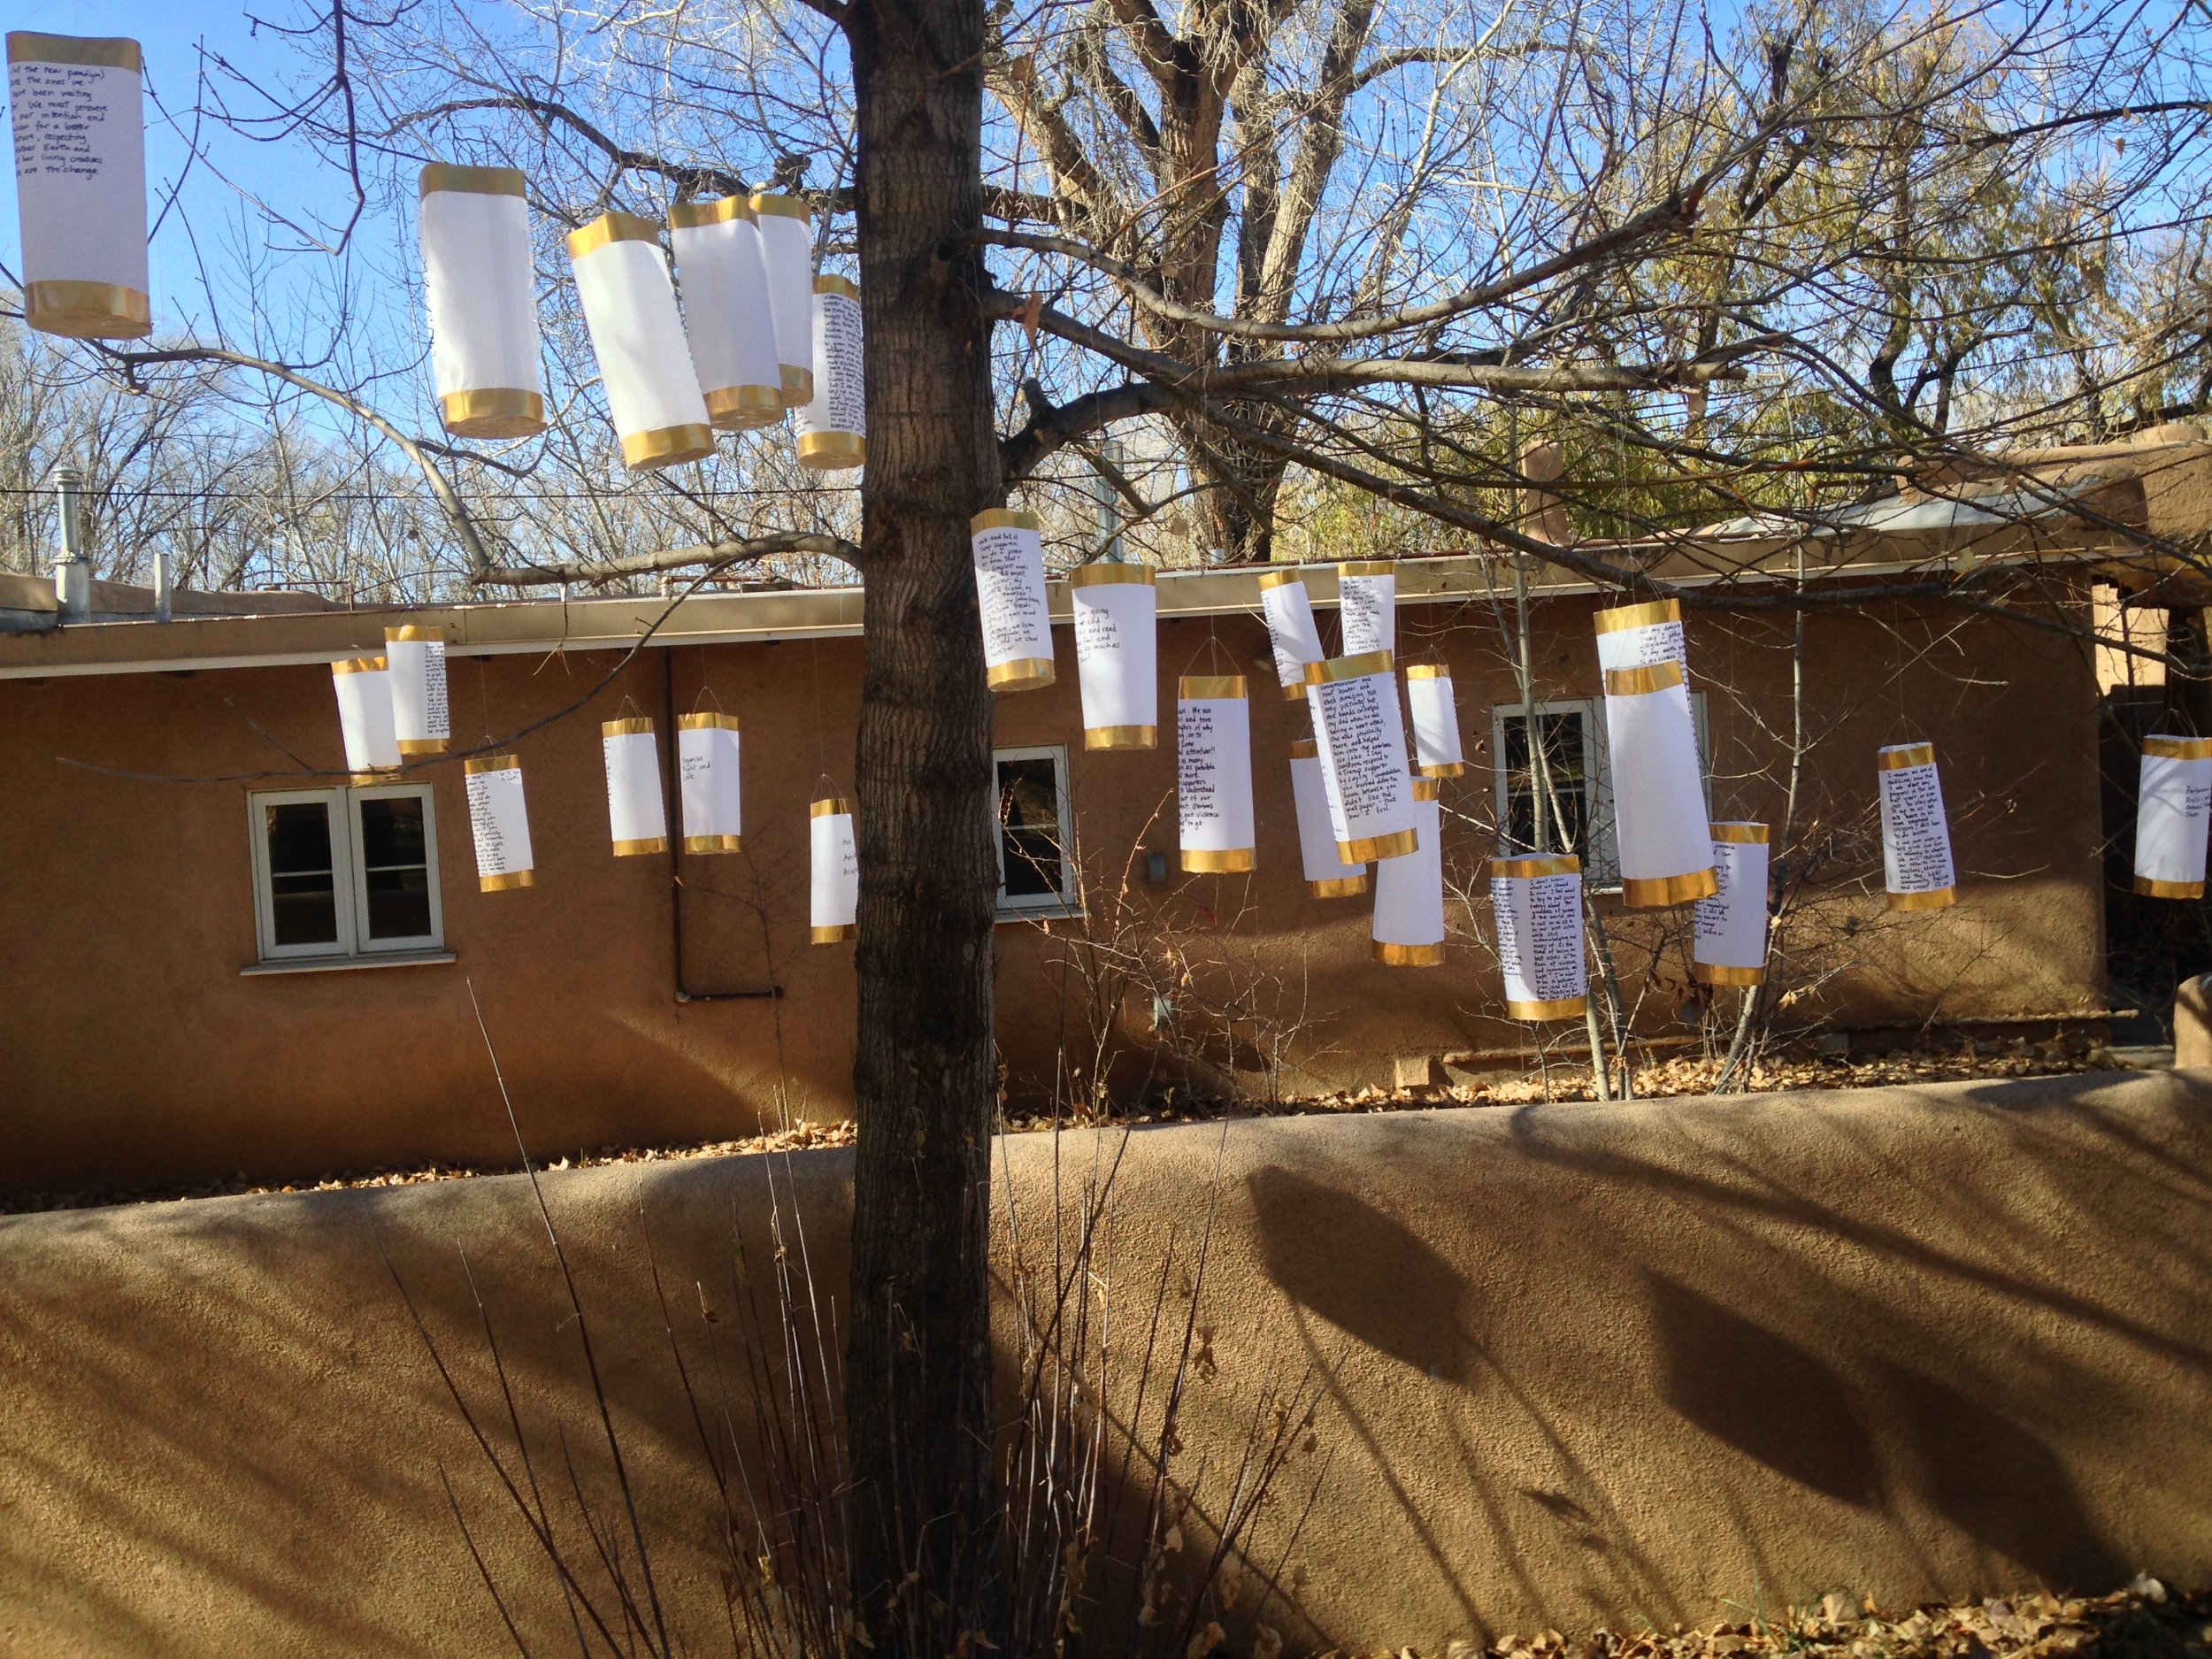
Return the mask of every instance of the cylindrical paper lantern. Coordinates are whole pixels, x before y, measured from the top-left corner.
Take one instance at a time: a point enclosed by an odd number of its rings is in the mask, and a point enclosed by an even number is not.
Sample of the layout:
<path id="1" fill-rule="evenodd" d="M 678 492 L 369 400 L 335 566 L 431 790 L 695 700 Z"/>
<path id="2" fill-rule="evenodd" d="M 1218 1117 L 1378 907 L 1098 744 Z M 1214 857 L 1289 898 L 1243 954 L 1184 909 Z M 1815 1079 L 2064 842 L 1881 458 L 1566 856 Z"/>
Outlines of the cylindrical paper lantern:
<path id="1" fill-rule="evenodd" d="M 1149 749 L 1156 746 L 1157 715 L 1156 649 L 1156 590 L 1149 565 L 1103 561 L 1080 566 L 1070 574 L 1071 596 L 1087 749 Z"/>
<path id="2" fill-rule="evenodd" d="M 682 285 L 684 324 L 702 395 L 711 425 L 724 430 L 749 430 L 773 424 L 782 418 L 784 403 L 771 301 L 756 216 L 745 197 L 675 204 L 669 211 L 671 244 Z"/>
<path id="3" fill-rule="evenodd" d="M 450 737 L 446 642 L 441 630 L 415 625 L 385 629 L 391 700 L 397 747 L 402 757 L 442 754 L 449 748 Z"/>
<path id="4" fill-rule="evenodd" d="M 1492 861 L 1491 892 L 1509 1018 L 1540 1021 L 1581 1017 L 1586 1012 L 1587 990 L 1580 863 L 1574 855 L 1538 855 L 1496 858 Z"/>
<path id="5" fill-rule="evenodd" d="M 1293 788 L 1304 875 L 1310 894 L 1317 898 L 1334 898 L 1364 893 L 1368 885 L 1363 864 L 1349 864 L 1340 858 L 1328 803 L 1327 788 L 1317 744 L 1312 739 L 1294 739 L 1290 747 Z"/>
<path id="6" fill-rule="evenodd" d="M 141 50 L 135 40 L 10 32 L 7 40 L 18 188 L 25 320 L 36 331 L 78 338 L 139 338 L 151 334 Z"/>
<path id="7" fill-rule="evenodd" d="M 1248 872 L 1256 867 L 1248 692 L 1244 676 L 1183 676 L 1179 684 L 1178 800 L 1182 868 L 1188 872 Z"/>
<path id="8" fill-rule="evenodd" d="M 660 762 L 651 719 L 631 717 L 603 723 L 603 747 L 613 852 L 617 856 L 641 856 L 666 852 L 668 844 Z"/>
<path id="9" fill-rule="evenodd" d="M 1694 728 L 1678 662 L 1664 660 L 1643 666 L 1607 670 L 1604 676 L 1608 734 L 1624 903 L 1640 909 L 1665 907 L 1710 895 L 1717 887 Z"/>
<path id="10" fill-rule="evenodd" d="M 1601 671 L 1654 665 L 1669 659 L 1683 664 L 1686 687 L 1688 680 L 1685 634 L 1678 600 L 1665 599 L 1600 610 L 1594 616 Z"/>
<path id="11" fill-rule="evenodd" d="M 1302 572 L 1293 569 L 1268 572 L 1258 579 L 1263 608 L 1284 697 L 1294 701 L 1306 696 L 1305 667 L 1325 659 Z"/>
<path id="12" fill-rule="evenodd" d="M 833 944 L 856 939 L 859 884 L 856 834 L 851 803 L 837 797 L 813 801 L 810 809 L 811 876 L 810 900 L 810 941 L 817 945 Z"/>
<path id="13" fill-rule="evenodd" d="M 797 436 L 797 457 L 803 465 L 819 471 L 861 468 L 865 463 L 865 398 L 862 314 L 857 286 L 841 276 L 826 275 L 814 279 L 812 334 L 813 397 L 795 413 L 794 425 Z"/>
<path id="14" fill-rule="evenodd" d="M 1395 560 L 1346 562 L 1338 565 L 1342 656 L 1349 657 L 1380 651 L 1395 653 Z"/>
<path id="15" fill-rule="evenodd" d="M 1891 910 L 1911 910 L 1943 908 L 1955 902 L 1955 879 L 1944 803 L 1932 744 L 1920 742 L 1883 747 L 1877 757 L 1887 905 Z"/>
<path id="16" fill-rule="evenodd" d="M 1056 673 L 1041 548 L 1041 522 L 1034 513 L 993 508 L 972 518 L 972 545 L 988 684 L 999 692 L 1009 693 L 1052 685 Z"/>
<path id="17" fill-rule="evenodd" d="M 465 783 L 481 891 L 488 892 L 534 886 L 534 860 L 519 759 L 511 754 L 470 758 L 465 762 Z"/>
<path id="18" fill-rule="evenodd" d="M 2208 844 L 2208 821 L 2212 818 L 2212 740 L 2166 734 L 2146 735 L 2140 762 L 2133 887 L 2138 895 L 2169 899 L 2198 899 L 2204 895 Z"/>
<path id="19" fill-rule="evenodd" d="M 1712 850 L 1718 882 L 1717 893 L 1695 902 L 1693 972 L 1696 979 L 1708 985 L 1752 987 L 1763 981 L 1768 938 L 1769 826 L 1761 822 L 1718 822 L 1711 825 Z"/>
<path id="20" fill-rule="evenodd" d="M 626 468 L 639 472 L 700 459 L 714 453 L 714 437 L 676 304 L 672 281 L 654 222 L 630 214 L 611 211 L 568 236 L 567 244 L 603 387 Z"/>
<path id="21" fill-rule="evenodd" d="M 1371 933 L 1373 955 L 1378 961 L 1391 965 L 1438 965 L 1443 963 L 1446 932 L 1440 805 L 1432 794 L 1415 801 L 1418 843 L 1413 854 L 1379 864 Z"/>
<path id="22" fill-rule="evenodd" d="M 805 406 L 813 397 L 813 307 L 814 253 L 811 214 L 803 197 L 758 192 L 749 199 L 758 229 L 776 343 L 784 408 L 797 409 Z"/>
<path id="23" fill-rule="evenodd" d="M 1324 767 L 1327 797 L 1340 857 L 1348 864 L 1401 857 L 1417 850 L 1417 825 L 1391 656 L 1383 650 L 1356 657 L 1330 659 L 1307 668 L 1307 681 L 1317 750 Z"/>
<path id="24" fill-rule="evenodd" d="M 518 169 L 430 163 L 419 175 L 419 225 L 434 372 L 442 423 L 450 434 L 469 438 L 509 439 L 534 435 L 546 429 L 533 250 L 522 173 Z"/>
<path id="25" fill-rule="evenodd" d="M 388 780 L 383 775 L 397 770 L 403 763 L 396 735 L 388 665 L 385 657 L 374 657 L 333 663 L 333 672 L 347 766 L 357 783 L 368 784 Z"/>
<path id="26" fill-rule="evenodd" d="M 1406 667 L 1408 701 L 1411 716 L 1417 772 L 1426 779 L 1461 777 L 1465 768 L 1453 684 L 1448 666 L 1439 664 L 1411 664 Z"/>
<path id="27" fill-rule="evenodd" d="M 698 854 L 728 853 L 741 850 L 740 723 L 736 717 L 718 712 L 697 712 L 679 717 L 679 774 L 684 852 Z"/>

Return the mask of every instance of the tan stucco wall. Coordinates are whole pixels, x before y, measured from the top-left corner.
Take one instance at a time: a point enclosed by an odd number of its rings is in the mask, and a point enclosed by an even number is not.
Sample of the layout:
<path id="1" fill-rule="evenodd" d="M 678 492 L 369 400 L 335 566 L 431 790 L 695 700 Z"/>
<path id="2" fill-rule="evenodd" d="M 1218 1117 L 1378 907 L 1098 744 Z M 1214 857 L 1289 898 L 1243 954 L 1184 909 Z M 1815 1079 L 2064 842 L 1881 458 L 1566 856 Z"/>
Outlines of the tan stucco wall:
<path id="1" fill-rule="evenodd" d="M 534 889 L 484 895 L 477 890 L 458 765 L 434 766 L 449 965 L 242 979 L 255 953 L 246 792 L 342 762 L 328 672 L 317 665 L 0 682 L 0 838 L 10 877 L 0 895 L 0 1033 L 15 1141 L 0 1187 L 66 1191 L 511 1156 L 508 1127 L 476 1092 L 487 1069 L 467 992 L 480 998 L 535 1146 L 549 1149 L 735 1136 L 777 1116 L 841 1117 L 849 1107 L 852 952 L 806 945 L 805 807 L 825 772 L 848 790 L 859 673 L 856 641 L 649 649 L 580 710 L 520 739 L 539 875 Z M 1502 1019 L 1480 866 L 1494 849 L 1490 711 L 1515 697 L 1494 612 L 1481 604 L 1402 608 L 1402 654 L 1451 662 L 1472 767 L 1447 787 L 1448 878 L 1477 902 L 1452 909 L 1462 941 L 1441 970 L 1384 969 L 1369 957 L 1367 900 L 1312 901 L 1301 880 L 1286 751 L 1309 717 L 1277 695 L 1262 628 L 1248 618 L 1170 622 L 1161 629 L 1163 748 L 1145 755 L 1084 752 L 1071 646 L 1061 638 L 1062 684 L 1002 701 L 1000 742 L 1068 746 L 1088 914 L 1084 921 L 1001 926 L 1001 1039 L 1016 1099 L 1089 1089 L 1107 1033 L 1116 1087 L 1300 1092 L 1393 1081 L 1394 1061 L 1518 1050 L 1528 1033 Z M 1955 911 L 1892 919 L 1875 898 L 1824 897 L 1809 930 L 1842 955 L 1815 1009 L 1845 1021 L 2091 1012 L 2103 1006 L 2093 677 L 2072 641 L 1993 623 L 1893 611 L 1814 615 L 1807 628 L 1807 760 L 1798 817 L 1836 875 L 1879 883 L 1871 750 L 1923 734 L 1939 743 L 1964 892 Z M 622 712 L 688 710 L 705 688 L 744 721 L 748 855 L 683 860 L 680 891 L 665 860 L 610 856 L 596 723 Z M 1251 677 L 1260 870 L 1252 878 L 1185 877 L 1177 866 L 1171 726 L 1176 675 L 1235 668 Z M 1780 820 L 1790 716 L 1786 616 L 1701 613 L 1692 620 L 1693 666 L 1708 694 L 1716 813 Z M 617 663 L 611 652 L 455 658 L 451 690 L 459 739 L 509 734 L 567 709 Z M 1686 911 L 1614 924 L 1641 1030 L 1686 1035 L 1699 1010 L 1685 973 Z M 1587 598 L 1544 604 L 1533 650 L 1543 697 L 1587 696 L 1597 680 Z M 678 1002 L 671 927 L 680 890 L 687 987 L 697 994 L 780 986 L 782 998 Z M 1177 1043 L 1153 1041 L 1154 988 L 1169 995 Z M 1145 885 L 1142 851 L 1168 854 L 1168 887 Z M 1148 965 L 1133 977 L 1113 964 L 1133 945 Z M 1572 1060 L 1580 1029 L 1552 1033 Z M 148 782 L 117 772 L 223 781 Z"/>
<path id="2" fill-rule="evenodd" d="M 1200 1539 L 1265 1382 L 1311 1373 L 1322 1389 L 1315 1452 L 1294 1460 L 1257 1552 L 1268 1572 L 1315 1468 L 1327 1476 L 1267 1616 L 1299 1645 L 1440 1652 L 1448 1638 L 1734 1617 L 1839 1588 L 1890 1607 L 2047 1585 L 2105 1589 L 2140 1569 L 2184 1583 L 2212 1576 L 2212 1442 L 2200 1431 L 2212 1402 L 2212 1081 L 2170 1074 L 1618 1107 L 1461 1110 L 1137 1131 L 1121 1153 L 1102 1288 L 1137 1315 L 1174 1239 L 1169 1325 L 1179 1326 L 1194 1247 L 1217 1209 L 1197 1316 L 1215 1363 L 1190 1382 L 1181 1471 L 1200 1480 L 1190 1525 Z M 541 1635 L 557 1622 L 557 1600 L 442 1391 L 379 1254 L 403 1278 L 470 1397 L 496 1409 L 461 1254 L 483 1293 L 536 1448 L 565 1425 L 594 1497 L 611 1502 L 557 1283 L 526 1185 L 506 1178 L 411 1188 L 188 1202 L 0 1219 L 0 1647 L 43 1655 L 481 1655 L 503 1642 L 438 1486 L 443 1466 L 499 1579 Z M 711 1370 L 695 1306 L 713 1309 L 724 1365 L 738 1369 L 729 1226 L 764 1263 L 771 1180 L 823 1286 L 842 1286 L 849 1155 L 817 1153 L 556 1173 L 545 1187 L 583 1294 L 673 1620 L 697 1642 L 719 1622 L 710 1491 L 645 1276 L 645 1227 L 695 1375 Z M 1001 1186 L 1040 1261 L 1054 1201 L 1114 1156 L 1119 1135 L 1015 1138 Z"/>

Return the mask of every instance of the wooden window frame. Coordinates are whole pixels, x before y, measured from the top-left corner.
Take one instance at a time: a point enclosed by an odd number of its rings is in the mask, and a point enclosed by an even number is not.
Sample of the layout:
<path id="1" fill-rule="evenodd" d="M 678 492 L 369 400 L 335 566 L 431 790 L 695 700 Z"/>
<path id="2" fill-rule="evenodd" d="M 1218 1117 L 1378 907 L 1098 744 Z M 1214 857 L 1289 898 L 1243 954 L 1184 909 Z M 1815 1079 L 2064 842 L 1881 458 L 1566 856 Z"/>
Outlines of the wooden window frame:
<path id="1" fill-rule="evenodd" d="M 434 791 L 429 784 L 396 783 L 363 786 L 249 792 L 247 798 L 257 956 L 257 965 L 265 969 L 388 964 L 401 960 L 449 960 L 444 946 Z M 324 804 L 330 820 L 337 942 L 280 945 L 274 940 L 274 896 L 265 819 L 265 807 L 308 803 Z M 423 807 L 430 933 L 401 939 L 368 938 L 367 872 L 361 852 L 360 806 L 364 801 L 406 797 L 419 799 Z"/>

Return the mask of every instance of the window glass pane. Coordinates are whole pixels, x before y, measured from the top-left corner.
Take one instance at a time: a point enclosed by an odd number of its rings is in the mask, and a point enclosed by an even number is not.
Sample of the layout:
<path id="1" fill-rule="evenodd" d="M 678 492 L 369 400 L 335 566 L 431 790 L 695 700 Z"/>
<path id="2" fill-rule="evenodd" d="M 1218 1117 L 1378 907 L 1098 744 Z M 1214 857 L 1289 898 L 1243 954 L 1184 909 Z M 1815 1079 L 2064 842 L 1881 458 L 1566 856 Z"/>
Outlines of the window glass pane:
<path id="1" fill-rule="evenodd" d="M 425 938 L 433 933 L 427 864 L 427 840 L 424 802 L 419 795 L 357 798 L 366 909 L 367 937 L 372 941 Z"/>
<path id="2" fill-rule="evenodd" d="M 423 867 L 426 863 L 426 841 L 423 802 L 419 796 L 364 798 L 358 802 L 362 833 L 361 844 L 364 867 L 371 871 L 397 867 Z"/>
<path id="3" fill-rule="evenodd" d="M 1004 894 L 1008 899 L 1057 897 L 1064 894 L 1064 866 L 1056 767 L 1051 757 L 1000 760 L 997 764 Z"/>
<path id="4" fill-rule="evenodd" d="M 1582 720 L 1577 711 L 1540 712 L 1535 718 L 1550 785 L 1557 803 L 1556 818 L 1547 812 L 1545 845 L 1550 849 L 1586 855 L 1587 776 Z M 1509 838 L 1517 849 L 1532 849 L 1538 846 L 1536 832 L 1540 778 L 1530 747 L 1530 722 L 1525 715 L 1504 716 L 1502 762 L 1506 769 Z M 1564 846 L 1558 832 L 1563 824 Z"/>
<path id="5" fill-rule="evenodd" d="M 265 838 L 271 876 L 272 942 L 279 947 L 338 943 L 337 900 L 333 872 L 330 826 L 327 805 L 318 801 L 264 805 Z"/>
<path id="6" fill-rule="evenodd" d="M 365 873 L 369 938 L 375 940 L 424 938 L 432 933 L 430 897 L 426 869 L 419 866 L 413 869 L 370 870 Z"/>

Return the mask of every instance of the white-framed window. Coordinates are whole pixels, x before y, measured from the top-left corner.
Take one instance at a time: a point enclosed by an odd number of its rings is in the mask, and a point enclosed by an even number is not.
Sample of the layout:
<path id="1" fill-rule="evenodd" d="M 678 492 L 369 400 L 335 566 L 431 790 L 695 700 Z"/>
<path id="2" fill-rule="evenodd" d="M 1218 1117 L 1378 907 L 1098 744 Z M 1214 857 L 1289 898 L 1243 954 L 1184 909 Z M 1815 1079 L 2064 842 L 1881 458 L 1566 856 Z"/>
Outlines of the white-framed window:
<path id="1" fill-rule="evenodd" d="M 1055 745 L 998 749 L 994 752 L 999 877 L 996 908 L 1001 919 L 1076 913 L 1079 904 L 1072 813 L 1069 797 L 1067 750 Z"/>
<path id="2" fill-rule="evenodd" d="M 1535 726 L 1565 832 L 1563 848 L 1555 823 L 1546 842 L 1554 849 L 1573 851 L 1582 858 L 1588 885 L 1601 891 L 1619 887 L 1620 876 L 1609 763 L 1606 747 L 1602 698 L 1550 701 L 1535 705 Z M 1501 848 L 1532 849 L 1539 785 L 1527 706 L 1508 703 L 1493 709 L 1494 788 Z M 1701 779 L 1709 797 L 1705 694 L 1693 692 L 1692 705 L 1701 762 Z"/>
<path id="3" fill-rule="evenodd" d="M 258 953 L 264 964 L 378 960 L 401 955 L 442 951 L 443 942 L 433 791 L 427 785 L 395 784 L 250 794 L 249 798 Z"/>

